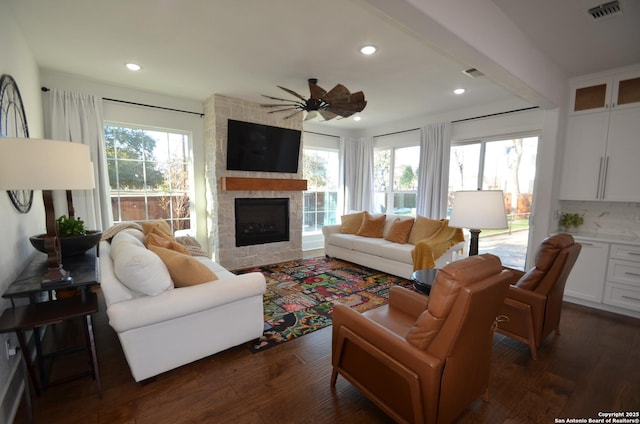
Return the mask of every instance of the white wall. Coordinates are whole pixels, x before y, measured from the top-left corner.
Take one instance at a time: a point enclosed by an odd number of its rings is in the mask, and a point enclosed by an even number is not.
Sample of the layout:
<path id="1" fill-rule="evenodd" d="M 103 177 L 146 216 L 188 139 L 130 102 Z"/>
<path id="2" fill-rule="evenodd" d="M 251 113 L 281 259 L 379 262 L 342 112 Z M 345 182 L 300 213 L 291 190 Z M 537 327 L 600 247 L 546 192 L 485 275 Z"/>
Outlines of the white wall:
<path id="1" fill-rule="evenodd" d="M 24 104 L 31 137 L 43 137 L 42 109 L 37 65 L 19 29 L 15 26 L 12 12 L 6 2 L 0 2 L 0 74 L 10 74 L 16 80 Z M 35 192 L 34 203 L 30 212 L 26 214 L 17 213 L 6 193 L 0 193 L 0 233 L 2 237 L 0 250 L 0 293 L 4 293 L 8 286 L 22 270 L 35 251 L 28 241 L 29 236 L 44 232 L 45 226 L 44 210 L 42 202 L 41 192 Z M 0 342 L 0 423 L 11 422 L 18 406 L 23 383 L 22 370 L 19 366 L 19 357 L 15 356 L 8 361 L 5 355 L 5 341 L 9 336 L 15 346 L 18 344 L 15 335 L 1 334 Z M 11 306 L 8 300 L 0 298 L 0 312 Z"/>

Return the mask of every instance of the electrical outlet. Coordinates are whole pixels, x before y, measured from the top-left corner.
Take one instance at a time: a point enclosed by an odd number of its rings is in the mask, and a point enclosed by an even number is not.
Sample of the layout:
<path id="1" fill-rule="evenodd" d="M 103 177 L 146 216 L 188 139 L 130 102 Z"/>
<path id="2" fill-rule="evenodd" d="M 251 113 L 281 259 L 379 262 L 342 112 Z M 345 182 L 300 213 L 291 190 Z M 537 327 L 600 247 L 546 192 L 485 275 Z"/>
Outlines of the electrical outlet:
<path id="1" fill-rule="evenodd" d="M 9 359 L 17 354 L 17 347 L 11 345 L 11 340 L 7 339 L 5 342 L 6 351 L 6 355 L 7 359 Z"/>

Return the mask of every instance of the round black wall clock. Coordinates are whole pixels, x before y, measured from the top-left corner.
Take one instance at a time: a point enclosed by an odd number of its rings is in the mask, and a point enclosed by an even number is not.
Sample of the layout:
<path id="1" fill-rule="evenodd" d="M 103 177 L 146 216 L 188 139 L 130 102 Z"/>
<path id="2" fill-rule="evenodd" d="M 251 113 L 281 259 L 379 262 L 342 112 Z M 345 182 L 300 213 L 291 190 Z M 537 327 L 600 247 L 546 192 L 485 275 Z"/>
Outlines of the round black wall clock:
<path id="1" fill-rule="evenodd" d="M 4 74 L 0 79 L 0 137 L 29 138 L 26 116 L 19 89 L 14 79 L 9 75 Z M 22 213 L 26 213 L 31 209 L 33 198 L 33 190 L 10 190 L 8 194 L 13 204 L 18 211 Z"/>

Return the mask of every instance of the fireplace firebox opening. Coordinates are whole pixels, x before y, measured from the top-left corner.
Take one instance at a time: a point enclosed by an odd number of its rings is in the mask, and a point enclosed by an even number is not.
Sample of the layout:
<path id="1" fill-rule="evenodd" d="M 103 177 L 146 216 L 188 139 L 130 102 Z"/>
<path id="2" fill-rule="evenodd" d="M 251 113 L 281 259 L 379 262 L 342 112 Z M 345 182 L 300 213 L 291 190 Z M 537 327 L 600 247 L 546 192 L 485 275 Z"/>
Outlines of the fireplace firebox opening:
<path id="1" fill-rule="evenodd" d="M 290 240 L 289 229 L 289 198 L 235 198 L 235 225 L 236 247 L 277 242 Z"/>

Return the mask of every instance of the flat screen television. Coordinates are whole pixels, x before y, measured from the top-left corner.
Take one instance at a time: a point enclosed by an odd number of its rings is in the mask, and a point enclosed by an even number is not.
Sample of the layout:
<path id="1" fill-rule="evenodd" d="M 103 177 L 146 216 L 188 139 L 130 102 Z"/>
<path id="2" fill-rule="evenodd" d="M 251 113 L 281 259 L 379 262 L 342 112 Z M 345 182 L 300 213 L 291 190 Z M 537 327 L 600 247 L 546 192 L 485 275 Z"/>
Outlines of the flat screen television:
<path id="1" fill-rule="evenodd" d="M 301 131 L 233 120 L 228 120 L 227 159 L 227 170 L 256 171 L 290 173 L 298 173 L 298 167 L 301 137 Z"/>

